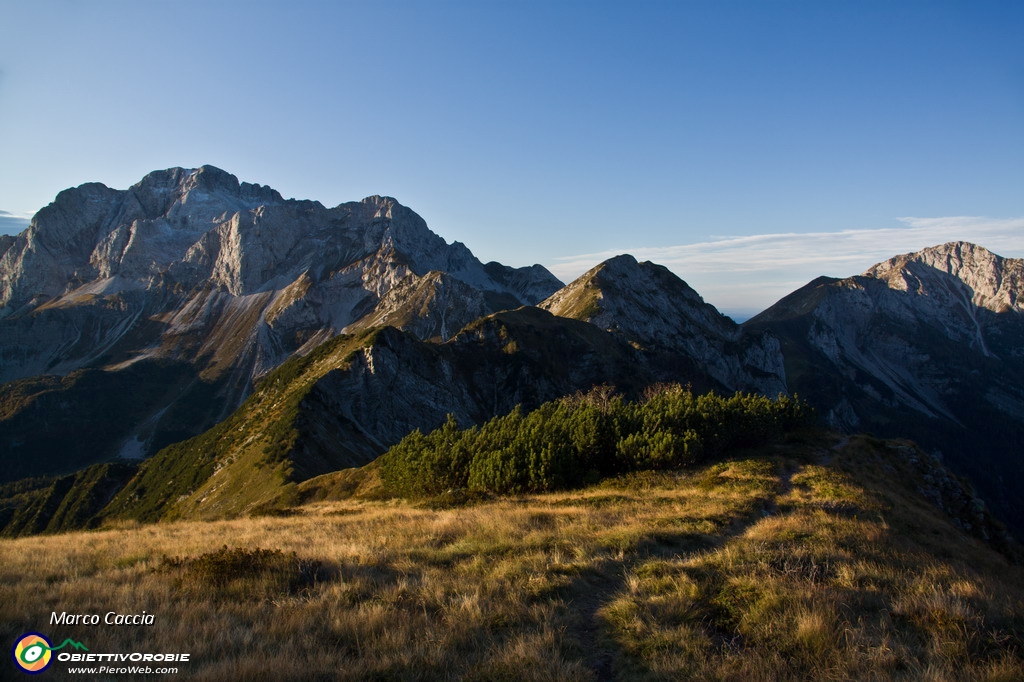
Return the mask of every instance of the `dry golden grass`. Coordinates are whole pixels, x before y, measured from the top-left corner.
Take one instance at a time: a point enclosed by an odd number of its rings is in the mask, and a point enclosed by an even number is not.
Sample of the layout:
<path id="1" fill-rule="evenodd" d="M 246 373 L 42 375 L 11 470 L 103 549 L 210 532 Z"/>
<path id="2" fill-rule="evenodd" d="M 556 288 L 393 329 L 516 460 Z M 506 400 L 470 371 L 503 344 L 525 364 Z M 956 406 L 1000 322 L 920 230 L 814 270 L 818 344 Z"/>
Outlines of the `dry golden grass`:
<path id="1" fill-rule="evenodd" d="M 876 480 L 865 458 L 871 445 L 857 440 L 833 455 L 821 441 L 755 453 L 684 474 L 634 475 L 579 492 L 496 500 L 460 509 L 434 510 L 395 500 L 347 500 L 309 504 L 294 516 L 142 526 L 0 541 L 0 599 L 5 642 L 28 630 L 81 640 L 93 651 L 190 652 L 192 660 L 177 667 L 190 679 L 305 680 L 601 680 L 605 679 L 836 680 L 1024 680 L 1020 649 L 1024 627 L 1024 584 L 1020 570 L 953 528 L 897 481 Z M 50 627 L 50 612 L 103 613 L 155 613 L 153 627 Z M 256 566 L 236 576 L 237 562 L 258 548 L 280 550 L 303 579 L 289 581 Z"/>

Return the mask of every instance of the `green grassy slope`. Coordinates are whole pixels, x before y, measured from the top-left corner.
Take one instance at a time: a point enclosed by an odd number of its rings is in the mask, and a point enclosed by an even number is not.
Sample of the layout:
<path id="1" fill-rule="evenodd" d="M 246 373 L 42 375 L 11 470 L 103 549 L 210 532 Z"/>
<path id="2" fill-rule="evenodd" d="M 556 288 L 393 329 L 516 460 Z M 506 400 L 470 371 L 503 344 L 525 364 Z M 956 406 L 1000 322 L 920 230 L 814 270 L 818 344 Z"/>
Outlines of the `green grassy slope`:
<path id="1" fill-rule="evenodd" d="M 107 519 L 124 518 L 148 521 L 189 516 L 200 502 L 206 503 L 200 516 L 228 516 L 242 513 L 277 497 L 294 478 L 295 463 L 290 457 L 301 437 L 300 406 L 317 380 L 329 371 L 345 366 L 349 354 L 366 341 L 366 337 L 338 336 L 307 356 L 292 358 L 266 377 L 249 399 L 226 420 L 200 435 L 167 447 L 141 465 L 138 473 L 117 495 L 102 513 Z"/>

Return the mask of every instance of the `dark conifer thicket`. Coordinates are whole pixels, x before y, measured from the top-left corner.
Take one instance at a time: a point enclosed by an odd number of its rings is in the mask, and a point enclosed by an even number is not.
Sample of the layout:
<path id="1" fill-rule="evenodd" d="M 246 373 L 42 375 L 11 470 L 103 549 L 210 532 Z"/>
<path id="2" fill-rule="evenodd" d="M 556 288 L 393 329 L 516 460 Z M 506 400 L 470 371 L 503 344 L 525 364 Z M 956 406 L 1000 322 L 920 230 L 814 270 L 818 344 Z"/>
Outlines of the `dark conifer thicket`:
<path id="1" fill-rule="evenodd" d="M 499 493 L 529 493 L 571 488 L 595 482 L 603 477 L 629 471 L 682 468 L 718 456 L 734 448 L 757 445 L 775 440 L 808 420 L 810 408 L 798 399 L 780 395 L 777 399 L 739 392 L 729 398 L 712 393 L 696 396 L 687 388 L 674 385 L 652 388 L 642 401 L 628 402 L 605 387 L 545 404 L 527 415 L 518 410 L 490 420 L 479 427 L 462 429 L 450 415 L 446 424 L 431 433 L 413 432 L 379 458 L 381 479 L 390 491 L 407 497 L 427 497 L 458 489 Z"/>

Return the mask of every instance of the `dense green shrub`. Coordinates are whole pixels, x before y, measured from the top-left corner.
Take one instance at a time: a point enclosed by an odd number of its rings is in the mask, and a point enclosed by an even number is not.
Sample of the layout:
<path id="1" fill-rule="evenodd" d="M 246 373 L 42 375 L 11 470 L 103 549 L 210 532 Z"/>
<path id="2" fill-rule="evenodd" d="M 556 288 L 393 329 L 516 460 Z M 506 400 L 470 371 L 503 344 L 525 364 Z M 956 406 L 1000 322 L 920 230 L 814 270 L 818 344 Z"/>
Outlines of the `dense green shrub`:
<path id="1" fill-rule="evenodd" d="M 426 435 L 416 430 L 380 458 L 380 474 L 385 485 L 395 493 L 413 497 L 428 497 L 459 489 L 500 493 L 537 492 L 575 487 L 594 482 L 604 476 L 633 471 L 681 468 L 714 457 L 734 448 L 761 444 L 777 438 L 807 419 L 809 408 L 797 399 L 784 396 L 775 398 L 739 393 L 727 398 L 713 393 L 696 396 L 684 387 L 673 385 L 653 388 L 643 400 L 632 403 L 611 395 L 607 387 L 545 404 L 525 416 L 519 409 L 479 426 L 461 430 L 452 415 L 442 427 Z"/>

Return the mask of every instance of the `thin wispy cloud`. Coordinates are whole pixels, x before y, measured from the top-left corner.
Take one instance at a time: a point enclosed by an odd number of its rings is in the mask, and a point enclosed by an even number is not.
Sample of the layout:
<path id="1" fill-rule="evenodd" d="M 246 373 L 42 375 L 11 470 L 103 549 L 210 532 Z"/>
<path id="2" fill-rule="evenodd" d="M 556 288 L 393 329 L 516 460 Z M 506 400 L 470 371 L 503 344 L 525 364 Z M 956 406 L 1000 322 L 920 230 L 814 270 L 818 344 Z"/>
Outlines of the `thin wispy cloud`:
<path id="1" fill-rule="evenodd" d="M 1000 219 L 968 217 L 900 218 L 898 225 L 883 228 L 803 233 L 780 233 L 722 238 L 698 243 L 660 247 L 635 247 L 558 258 L 551 270 L 565 281 L 571 280 L 603 260 L 622 253 L 630 253 L 640 260 L 649 260 L 667 267 L 684 279 L 709 301 L 721 309 L 748 314 L 762 310 L 800 286 L 821 275 L 844 277 L 861 273 L 872 265 L 896 255 L 920 250 L 929 246 L 960 240 L 975 242 L 1003 256 L 1024 257 L 1024 217 Z"/>
<path id="2" fill-rule="evenodd" d="M 16 234 L 21 232 L 28 226 L 31 219 L 31 214 L 18 214 L 0 210 L 0 234 Z"/>

